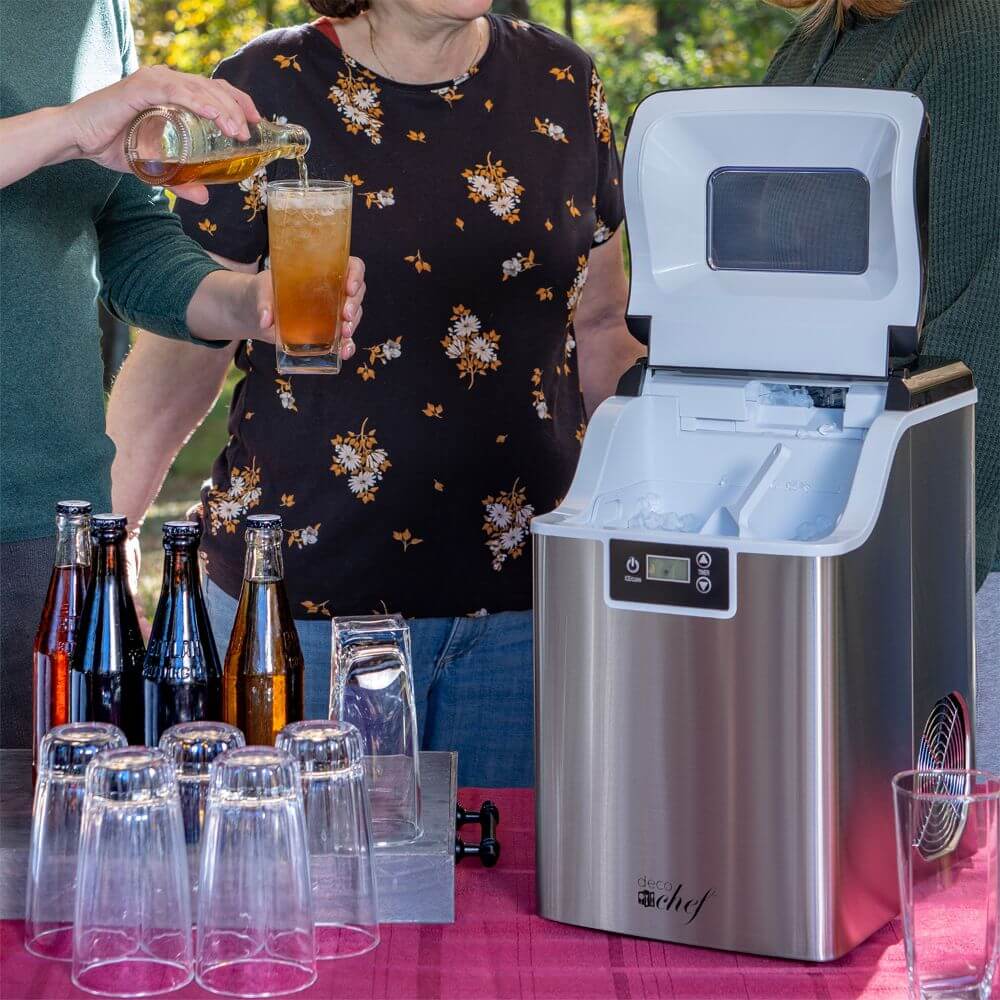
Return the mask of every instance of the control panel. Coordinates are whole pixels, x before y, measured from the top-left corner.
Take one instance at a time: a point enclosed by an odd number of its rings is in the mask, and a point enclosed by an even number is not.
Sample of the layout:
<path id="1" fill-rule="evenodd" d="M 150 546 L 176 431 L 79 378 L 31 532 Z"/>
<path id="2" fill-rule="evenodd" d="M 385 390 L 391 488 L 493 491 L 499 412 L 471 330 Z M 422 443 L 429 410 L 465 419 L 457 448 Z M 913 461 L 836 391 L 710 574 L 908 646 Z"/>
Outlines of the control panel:
<path id="1" fill-rule="evenodd" d="M 730 554 L 725 548 L 657 543 L 641 541 L 611 539 L 609 546 L 609 591 L 612 601 L 661 605 L 726 612 L 729 608 Z"/>

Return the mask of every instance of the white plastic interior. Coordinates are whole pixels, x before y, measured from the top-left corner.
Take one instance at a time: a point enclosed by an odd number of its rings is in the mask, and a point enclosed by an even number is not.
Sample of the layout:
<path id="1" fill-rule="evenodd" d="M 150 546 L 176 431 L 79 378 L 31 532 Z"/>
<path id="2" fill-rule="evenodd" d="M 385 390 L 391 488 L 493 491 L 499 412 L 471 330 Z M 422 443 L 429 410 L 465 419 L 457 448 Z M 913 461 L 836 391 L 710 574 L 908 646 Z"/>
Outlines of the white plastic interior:
<path id="1" fill-rule="evenodd" d="M 649 96 L 636 110 L 626 148 L 624 186 L 632 261 L 631 314 L 651 317 L 650 365 L 745 371 L 802 372 L 822 375 L 886 377 L 889 325 L 917 326 L 921 296 L 921 266 L 914 193 L 915 164 L 925 111 L 918 97 L 902 92 L 812 87 L 754 87 L 665 92 Z M 708 182 L 714 171 L 727 167 L 773 170 L 850 169 L 864 174 L 870 189 L 868 268 L 863 274 L 843 274 L 713 269 L 708 260 Z"/>
<path id="2" fill-rule="evenodd" d="M 775 389 L 775 383 L 753 380 L 713 384 L 712 399 L 699 398 L 699 386 L 691 381 L 667 380 L 623 408 L 611 435 L 596 494 L 580 518 L 601 529 L 617 531 L 675 531 L 718 538 L 811 541 L 831 535 L 843 513 L 852 486 L 863 441 L 863 426 L 844 426 L 845 420 L 869 421 L 873 407 L 855 417 L 854 410 L 818 408 L 814 405 L 772 405 L 771 398 L 804 397 L 804 390 Z"/>
<path id="3" fill-rule="evenodd" d="M 803 380 L 783 385 L 767 379 L 686 375 L 662 371 L 649 373 L 640 397 L 612 397 L 599 407 L 590 424 L 572 487 L 558 510 L 533 520 L 534 532 L 606 539 L 611 537 L 725 545 L 733 550 L 792 555 L 834 555 L 853 550 L 867 540 L 880 511 L 896 449 L 908 427 L 975 402 L 975 390 L 909 412 L 885 411 L 885 384 L 875 382 Z M 795 405 L 807 386 L 843 389 L 843 406 Z M 644 518 L 651 496 L 656 498 L 652 516 Z"/>

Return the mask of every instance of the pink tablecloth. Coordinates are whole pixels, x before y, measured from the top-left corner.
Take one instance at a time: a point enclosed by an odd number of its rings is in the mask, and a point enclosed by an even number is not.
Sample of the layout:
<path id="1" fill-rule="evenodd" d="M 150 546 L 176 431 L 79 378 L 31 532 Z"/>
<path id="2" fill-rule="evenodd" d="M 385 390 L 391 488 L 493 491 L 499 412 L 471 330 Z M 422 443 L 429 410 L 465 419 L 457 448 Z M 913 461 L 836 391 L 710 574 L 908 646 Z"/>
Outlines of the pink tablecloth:
<path id="1" fill-rule="evenodd" d="M 905 962 L 898 923 L 887 926 L 841 961 L 825 965 L 808 965 L 633 939 L 561 925 L 543 920 L 535 914 L 533 794 L 519 790 L 465 790 L 459 800 L 470 807 L 491 796 L 501 810 L 502 859 L 497 869 L 484 870 L 475 862 L 462 862 L 457 871 L 456 924 L 448 926 L 384 925 L 381 947 L 360 959 L 320 963 L 319 981 L 309 990 L 295 995 L 306 1000 L 353 998 L 388 1000 L 466 998 L 567 998 L 686 998 L 764 1000 L 819 998 L 903 998 L 906 994 Z M 0 996 L 5 1000 L 59 1000 L 89 996 L 71 987 L 68 966 L 32 958 L 23 949 L 22 924 L 5 920 L 0 927 Z M 193 985 L 169 995 L 173 998 L 208 998 L 214 996 Z"/>

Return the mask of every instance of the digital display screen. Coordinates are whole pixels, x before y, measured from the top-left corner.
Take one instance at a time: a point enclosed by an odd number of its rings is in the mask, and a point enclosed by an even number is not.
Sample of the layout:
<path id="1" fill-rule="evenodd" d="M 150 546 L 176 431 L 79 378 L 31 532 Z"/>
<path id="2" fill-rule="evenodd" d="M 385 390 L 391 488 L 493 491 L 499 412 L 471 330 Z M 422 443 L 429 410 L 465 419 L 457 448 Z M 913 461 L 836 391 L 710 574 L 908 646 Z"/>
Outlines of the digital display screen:
<path id="1" fill-rule="evenodd" d="M 657 555 L 646 555 L 646 576 L 648 580 L 672 582 L 689 583 L 691 564 L 689 558 Z"/>

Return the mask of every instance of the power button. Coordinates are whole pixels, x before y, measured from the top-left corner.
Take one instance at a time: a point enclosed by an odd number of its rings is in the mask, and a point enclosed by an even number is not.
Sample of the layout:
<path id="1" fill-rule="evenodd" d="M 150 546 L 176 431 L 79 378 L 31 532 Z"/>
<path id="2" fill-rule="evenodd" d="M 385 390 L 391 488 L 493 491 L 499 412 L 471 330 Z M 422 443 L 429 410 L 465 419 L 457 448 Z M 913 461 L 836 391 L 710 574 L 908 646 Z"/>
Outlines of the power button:
<path id="1" fill-rule="evenodd" d="M 626 562 L 626 570 L 629 575 L 637 575 L 640 569 L 640 564 L 637 558 L 630 556 Z"/>

